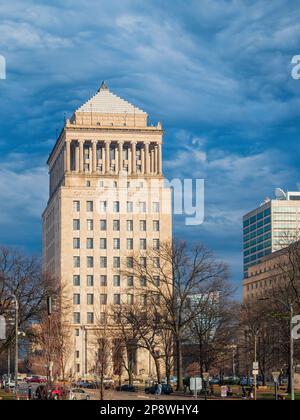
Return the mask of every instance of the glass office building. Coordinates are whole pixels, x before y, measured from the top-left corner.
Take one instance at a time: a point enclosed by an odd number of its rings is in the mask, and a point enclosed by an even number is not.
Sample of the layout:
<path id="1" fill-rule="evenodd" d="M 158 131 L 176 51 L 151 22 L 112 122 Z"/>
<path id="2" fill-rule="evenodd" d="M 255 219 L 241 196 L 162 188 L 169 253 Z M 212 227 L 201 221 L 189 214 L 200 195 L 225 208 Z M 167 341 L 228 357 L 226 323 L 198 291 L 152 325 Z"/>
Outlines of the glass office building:
<path id="1" fill-rule="evenodd" d="M 287 246 L 289 242 L 296 240 L 300 238 L 300 192 L 290 192 L 284 193 L 281 189 L 276 189 L 276 199 L 266 199 L 263 204 L 254 210 L 246 214 L 243 218 L 243 238 L 244 278 L 248 277 L 248 268 L 260 262 L 262 258 L 274 252 Z"/>

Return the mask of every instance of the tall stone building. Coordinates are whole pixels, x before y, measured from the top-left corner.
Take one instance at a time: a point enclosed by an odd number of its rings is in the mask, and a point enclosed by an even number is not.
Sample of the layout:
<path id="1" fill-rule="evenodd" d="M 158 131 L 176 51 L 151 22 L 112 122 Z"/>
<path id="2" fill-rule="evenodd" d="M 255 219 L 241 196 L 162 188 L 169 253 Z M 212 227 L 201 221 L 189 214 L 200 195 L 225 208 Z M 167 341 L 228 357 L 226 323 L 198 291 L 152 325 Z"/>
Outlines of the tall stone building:
<path id="1" fill-rule="evenodd" d="M 43 214 L 43 250 L 44 270 L 56 277 L 65 288 L 70 306 L 70 322 L 72 330 L 72 346 L 68 363 L 68 374 L 79 377 L 85 377 L 92 373 L 97 350 L 93 334 L 105 320 L 107 308 L 124 303 L 133 304 L 135 297 L 135 290 L 140 279 L 122 275 L 122 264 L 130 266 L 132 252 L 147 253 L 152 247 L 157 248 L 162 241 L 172 240 L 171 191 L 165 187 L 162 171 L 162 142 L 163 132 L 160 122 L 155 126 L 148 124 L 148 114 L 112 93 L 104 82 L 98 92 L 75 112 L 71 119 L 67 120 L 48 159 L 50 181 L 48 205 Z M 133 356 L 135 375 L 154 373 L 151 357 L 143 350 L 138 349 Z M 111 375 L 114 369 L 112 362 Z"/>

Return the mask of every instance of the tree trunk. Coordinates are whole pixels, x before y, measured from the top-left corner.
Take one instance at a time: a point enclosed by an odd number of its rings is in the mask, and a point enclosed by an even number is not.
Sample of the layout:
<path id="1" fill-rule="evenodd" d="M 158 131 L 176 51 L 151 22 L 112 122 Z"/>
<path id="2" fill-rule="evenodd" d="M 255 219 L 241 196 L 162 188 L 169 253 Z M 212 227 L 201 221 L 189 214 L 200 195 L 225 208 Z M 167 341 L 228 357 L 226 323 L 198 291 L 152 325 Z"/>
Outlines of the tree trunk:
<path id="1" fill-rule="evenodd" d="M 153 359 L 154 357 L 155 367 L 156 367 L 157 381 L 159 383 L 161 383 L 161 376 L 160 363 L 158 358 L 154 356 Z"/>
<path id="2" fill-rule="evenodd" d="M 182 348 L 181 341 L 180 339 L 176 339 L 176 355 L 177 375 L 177 391 L 182 391 L 183 389 L 183 365 Z"/>

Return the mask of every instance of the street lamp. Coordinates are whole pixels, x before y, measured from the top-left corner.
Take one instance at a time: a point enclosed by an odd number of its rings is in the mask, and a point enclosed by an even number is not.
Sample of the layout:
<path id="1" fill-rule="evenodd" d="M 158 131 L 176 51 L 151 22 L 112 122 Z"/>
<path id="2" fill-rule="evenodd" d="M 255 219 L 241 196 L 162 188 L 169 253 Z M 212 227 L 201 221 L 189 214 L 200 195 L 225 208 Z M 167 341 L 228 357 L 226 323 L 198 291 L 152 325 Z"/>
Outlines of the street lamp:
<path id="1" fill-rule="evenodd" d="M 293 320 L 294 314 L 293 305 L 292 303 L 288 304 L 280 299 L 278 298 L 273 298 L 272 300 L 276 301 L 282 305 L 289 311 L 290 315 L 290 380 L 291 396 L 291 400 L 295 400 L 294 381 L 294 347 L 293 326 Z M 267 300 L 271 300 L 271 298 L 262 298 L 258 300 L 264 301 Z"/>

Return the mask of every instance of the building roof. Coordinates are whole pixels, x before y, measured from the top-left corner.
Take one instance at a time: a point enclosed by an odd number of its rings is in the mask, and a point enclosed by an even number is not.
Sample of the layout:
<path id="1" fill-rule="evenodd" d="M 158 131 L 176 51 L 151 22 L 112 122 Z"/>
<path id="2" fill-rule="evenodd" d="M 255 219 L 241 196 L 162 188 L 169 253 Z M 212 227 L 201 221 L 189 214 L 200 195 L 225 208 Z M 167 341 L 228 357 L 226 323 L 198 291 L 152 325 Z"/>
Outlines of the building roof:
<path id="1" fill-rule="evenodd" d="M 100 88 L 94 96 L 80 107 L 76 112 L 85 112 L 90 113 L 92 112 L 104 114 L 141 114 L 146 114 L 144 111 L 136 107 L 125 100 L 112 93 L 109 89 L 104 81 L 103 81 Z"/>

